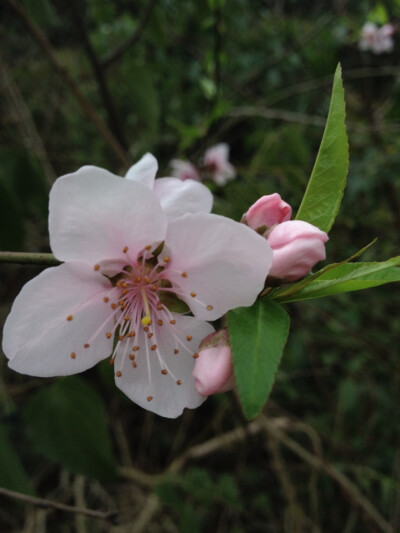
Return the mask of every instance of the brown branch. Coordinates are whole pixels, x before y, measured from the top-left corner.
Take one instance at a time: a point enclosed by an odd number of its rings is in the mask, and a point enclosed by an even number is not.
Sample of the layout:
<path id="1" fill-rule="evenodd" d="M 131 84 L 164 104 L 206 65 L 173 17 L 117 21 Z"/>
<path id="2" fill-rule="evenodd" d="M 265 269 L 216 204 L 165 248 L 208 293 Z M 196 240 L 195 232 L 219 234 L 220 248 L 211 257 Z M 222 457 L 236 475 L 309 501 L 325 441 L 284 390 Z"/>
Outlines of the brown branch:
<path id="1" fill-rule="evenodd" d="M 62 262 L 55 258 L 54 254 L 48 253 L 39 253 L 17 252 L 0 251 L 0 263 L 25 264 L 48 266 L 58 266 Z"/>
<path id="2" fill-rule="evenodd" d="M 108 511 L 106 512 L 96 511 L 68 505 L 41 498 L 31 496 L 1 487 L 0 488 L 0 495 L 1 495 L 43 508 L 49 508 L 59 510 L 65 512 L 79 514 L 94 518 L 111 521 L 115 521 L 119 512 L 115 511 Z"/>
<path id="3" fill-rule="evenodd" d="M 144 13 L 140 24 L 136 31 L 122 43 L 117 47 L 107 56 L 103 58 L 100 62 L 100 64 L 103 69 L 107 69 L 110 65 L 120 58 L 127 50 L 137 44 L 140 40 L 150 17 L 157 0 L 149 0 L 144 10 Z"/>
<path id="4" fill-rule="evenodd" d="M 81 108 L 124 166 L 128 167 L 133 163 L 130 157 L 107 126 L 101 119 L 91 104 L 81 91 L 76 83 L 65 68 L 60 64 L 53 49 L 42 31 L 29 17 L 21 5 L 17 0 L 7 0 L 8 3 L 26 26 L 32 37 L 42 50 L 50 63 L 63 81 L 69 88 L 72 94 L 79 104 Z"/>
<path id="5" fill-rule="evenodd" d="M 364 496 L 356 485 L 334 467 L 313 454 L 309 452 L 294 440 L 287 436 L 279 427 L 274 420 L 270 420 L 264 416 L 260 416 L 261 420 L 267 432 L 269 433 L 303 460 L 316 469 L 324 472 L 335 481 L 336 481 L 343 491 L 354 505 L 361 508 L 364 512 L 379 528 L 383 533 L 395 533 L 392 527 L 373 505 L 369 499 Z"/>

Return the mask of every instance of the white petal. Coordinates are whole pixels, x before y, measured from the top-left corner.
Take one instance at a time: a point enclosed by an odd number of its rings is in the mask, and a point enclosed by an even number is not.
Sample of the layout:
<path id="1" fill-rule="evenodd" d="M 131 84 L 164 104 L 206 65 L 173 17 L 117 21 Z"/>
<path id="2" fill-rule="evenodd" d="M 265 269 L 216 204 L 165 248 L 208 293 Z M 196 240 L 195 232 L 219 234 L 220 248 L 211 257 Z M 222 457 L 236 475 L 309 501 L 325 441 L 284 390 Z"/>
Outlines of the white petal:
<path id="1" fill-rule="evenodd" d="M 214 331 L 213 327 L 205 321 L 201 321 L 194 318 L 173 313 L 169 316 L 177 323 L 172 327 L 167 319 L 162 326 L 155 325 L 154 336 L 149 341 L 142 330 L 136 341 L 139 348 L 135 353 L 134 362 L 129 357 L 130 350 L 125 350 L 123 342 L 119 350 L 114 364 L 116 385 L 133 401 L 140 406 L 159 415 L 170 418 L 176 418 L 181 414 L 184 408 L 196 408 L 206 399 L 197 393 L 192 375 L 195 361 L 193 355 L 199 348 L 200 342 L 208 335 Z M 174 334 L 179 337 L 184 346 L 176 342 Z M 150 350 L 155 343 L 158 350 Z M 162 374 L 161 370 L 167 370 L 167 374 Z M 178 346 L 179 352 L 173 353 Z M 176 383 L 179 379 L 181 384 Z"/>
<path id="2" fill-rule="evenodd" d="M 249 227 L 218 215 L 198 213 L 184 216 L 170 222 L 168 229 L 165 247 L 161 259 L 166 255 L 170 256 L 163 276 L 173 282 L 174 287 L 179 287 L 184 295 L 179 297 L 184 300 L 198 319 L 215 320 L 232 308 L 252 305 L 262 289 L 272 263 L 272 251 L 266 240 Z"/>
<path id="3" fill-rule="evenodd" d="M 131 180 L 142 183 L 152 189 L 154 184 L 155 177 L 158 169 L 158 164 L 156 158 L 150 153 L 146 153 L 140 160 L 129 169 L 125 177 L 127 180 Z"/>
<path id="4" fill-rule="evenodd" d="M 111 288 L 111 283 L 99 273 L 93 271 L 87 264 L 76 262 L 47 269 L 26 284 L 14 302 L 11 312 L 6 321 L 3 334 L 3 351 L 10 360 L 9 365 L 12 369 L 25 374 L 44 377 L 75 374 L 91 367 L 111 354 L 112 339 L 106 339 L 105 332 L 110 323 L 106 324 L 102 332 L 90 341 L 90 346 L 85 349 L 84 345 L 112 313 L 110 306 L 102 300 Z"/>
<path id="5" fill-rule="evenodd" d="M 210 213 L 213 201 L 213 195 L 208 188 L 199 182 L 189 179 L 183 181 L 177 178 L 170 178 L 160 178 L 155 181 L 154 191 L 159 200 L 164 212 L 171 218 L 175 218 L 187 213 L 204 212 Z"/>
<path id="6" fill-rule="evenodd" d="M 115 176 L 102 169 L 95 167 L 83 167 L 75 173 L 59 178 L 54 184 L 50 194 L 49 219 L 50 242 L 52 250 L 57 258 L 64 261 L 79 260 L 89 261 L 94 264 L 102 260 L 120 258 L 125 247 L 129 248 L 128 257 L 135 260 L 138 253 L 146 246 L 161 242 L 165 235 L 167 220 L 153 192 L 144 185 Z"/>

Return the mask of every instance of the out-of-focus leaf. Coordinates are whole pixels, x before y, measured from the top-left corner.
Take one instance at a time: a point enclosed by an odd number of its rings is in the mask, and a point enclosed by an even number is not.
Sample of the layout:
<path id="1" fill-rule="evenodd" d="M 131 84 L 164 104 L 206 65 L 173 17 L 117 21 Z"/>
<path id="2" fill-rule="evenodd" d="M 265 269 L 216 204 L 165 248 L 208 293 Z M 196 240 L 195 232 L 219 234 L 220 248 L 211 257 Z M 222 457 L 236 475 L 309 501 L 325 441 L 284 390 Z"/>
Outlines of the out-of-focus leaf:
<path id="1" fill-rule="evenodd" d="M 115 474 L 115 462 L 111 448 L 111 443 L 106 421 L 106 413 L 102 400 L 95 390 L 81 378 L 75 376 L 62 379 L 39 392 L 31 398 L 26 407 L 24 413 L 27 424 L 30 429 L 35 449 L 51 460 L 59 463 L 69 470 L 91 477 L 102 479 L 111 479 Z"/>
<path id="2" fill-rule="evenodd" d="M 26 12 L 30 18 L 40 26 L 45 28 L 49 26 L 53 26 L 59 22 L 59 19 L 50 1 L 48 0 L 22 0 L 22 3 Z"/>
<path id="3" fill-rule="evenodd" d="M 8 489 L 27 494 L 33 495 L 34 492 L 27 474 L 22 465 L 18 455 L 9 439 L 7 432 L 4 426 L 0 423 L 0 486 Z"/>
<path id="4" fill-rule="evenodd" d="M 258 415 L 267 400 L 275 380 L 276 374 L 287 338 L 290 324 L 289 316 L 284 308 L 271 300 L 259 300 L 251 307 L 244 307 L 231 310 L 228 314 L 228 327 L 233 356 L 234 370 L 239 393 L 244 412 L 248 420 Z"/>
<path id="5" fill-rule="evenodd" d="M 339 64 L 335 73 L 330 107 L 325 130 L 315 164 L 305 193 L 296 218 L 311 223 L 327 233 L 332 226 L 339 209 L 345 186 L 349 163 L 349 152 L 345 121 L 345 108 L 344 91 L 341 76 L 341 68 Z"/>
<path id="6" fill-rule="evenodd" d="M 17 251 L 21 249 L 24 237 L 24 230 L 21 209 L 15 197 L 4 184 L 0 180 L 0 249 L 4 250 Z"/>

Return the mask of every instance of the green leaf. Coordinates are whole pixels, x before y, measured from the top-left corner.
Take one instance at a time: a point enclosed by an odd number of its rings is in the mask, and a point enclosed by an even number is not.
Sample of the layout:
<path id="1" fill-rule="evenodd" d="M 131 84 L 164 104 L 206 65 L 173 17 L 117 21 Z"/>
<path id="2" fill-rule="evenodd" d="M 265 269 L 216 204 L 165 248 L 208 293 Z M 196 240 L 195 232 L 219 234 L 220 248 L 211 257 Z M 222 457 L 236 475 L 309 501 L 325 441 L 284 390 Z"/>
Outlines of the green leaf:
<path id="1" fill-rule="evenodd" d="M 327 233 L 332 226 L 339 209 L 345 186 L 349 163 L 349 155 L 348 142 L 345 123 L 345 108 L 344 91 L 341 78 L 341 68 L 339 64 L 335 72 L 330 108 L 324 133 L 315 164 L 304 196 L 298 212 L 296 218 L 311 223 Z"/>
<path id="2" fill-rule="evenodd" d="M 58 380 L 32 397 L 25 409 L 25 416 L 36 450 L 51 460 L 60 463 L 66 468 L 74 472 L 104 480 L 111 479 L 115 474 L 116 465 L 111 450 L 111 443 L 106 421 L 106 412 L 101 398 L 94 389 L 81 378 L 73 376 Z"/>
<path id="3" fill-rule="evenodd" d="M 7 489 L 31 495 L 35 494 L 27 474 L 24 469 L 14 447 L 9 439 L 6 428 L 0 423 L 0 486 Z"/>
<path id="4" fill-rule="evenodd" d="M 235 375 L 239 393 L 245 416 L 250 419 L 258 415 L 267 400 L 273 385 L 282 354 L 288 335 L 290 322 L 288 314 L 282 306 L 271 300 L 259 300 L 251 307 L 233 309 L 228 314 L 228 327 L 232 349 Z"/>
<path id="5" fill-rule="evenodd" d="M 348 263 L 342 264 L 325 272 L 303 288 L 294 294 L 288 295 L 276 296 L 276 300 L 282 303 L 304 300 L 328 296 L 339 293 L 350 292 L 374 287 L 393 282 L 400 281 L 400 255 L 384 262 L 358 263 Z"/>

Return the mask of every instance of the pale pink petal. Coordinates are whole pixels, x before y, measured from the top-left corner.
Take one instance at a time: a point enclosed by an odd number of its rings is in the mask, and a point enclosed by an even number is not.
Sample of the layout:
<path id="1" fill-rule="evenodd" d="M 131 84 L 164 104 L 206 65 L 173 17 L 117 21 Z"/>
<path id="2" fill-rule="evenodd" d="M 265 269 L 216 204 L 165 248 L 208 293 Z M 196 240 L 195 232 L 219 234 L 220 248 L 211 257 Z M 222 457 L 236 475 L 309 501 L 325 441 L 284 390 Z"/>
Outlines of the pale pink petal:
<path id="1" fill-rule="evenodd" d="M 164 239 L 166 230 L 167 220 L 153 192 L 147 187 L 139 183 L 116 177 L 102 169 L 95 167 L 84 167 L 74 173 L 60 178 L 54 184 L 50 193 L 49 220 L 50 244 L 55 256 L 62 261 L 81 260 L 88 261 L 94 264 L 103 260 L 120 258 L 124 249 L 129 249 L 128 256 L 136 259 L 137 254 L 147 245 L 155 245 Z"/>
<path id="2" fill-rule="evenodd" d="M 155 181 L 154 190 L 155 195 L 157 196 L 164 211 L 169 217 L 174 218 L 178 217 L 187 213 L 202 212 L 210 212 L 212 207 L 213 197 L 209 189 L 204 185 L 196 181 L 190 179 L 183 181 L 177 178 L 160 178 Z"/>
<path id="3" fill-rule="evenodd" d="M 74 374 L 86 370 L 111 354 L 112 348 L 112 339 L 106 339 L 106 328 L 112 324 L 111 309 L 103 300 L 112 288 L 110 281 L 84 263 L 74 262 L 47 269 L 27 283 L 15 300 L 11 312 L 6 321 L 3 334 L 3 351 L 9 359 L 9 365 L 12 369 L 25 374 L 43 377 Z M 96 337 L 90 338 L 100 329 Z M 85 344 L 91 345 L 84 349 Z"/>
<path id="4" fill-rule="evenodd" d="M 154 184 L 155 178 L 158 168 L 158 164 L 156 158 L 150 153 L 146 153 L 140 160 L 129 169 L 125 177 L 126 179 L 135 181 L 147 186 L 152 189 Z"/>
<path id="5" fill-rule="evenodd" d="M 140 406 L 159 415 L 170 418 L 175 418 L 182 414 L 184 408 L 196 408 L 206 399 L 197 393 L 192 375 L 195 359 L 201 341 L 214 330 L 207 322 L 173 313 L 169 316 L 175 323 L 173 327 L 165 322 L 161 327 L 155 324 L 156 328 L 150 342 L 141 329 L 134 343 L 140 348 L 132 353 L 136 355 L 133 361 L 129 356 L 131 351 L 122 343 L 118 351 L 114 365 L 116 385 L 133 401 Z M 153 351 L 150 346 L 158 346 Z"/>
<path id="6" fill-rule="evenodd" d="M 219 167 L 223 167 L 228 160 L 229 156 L 229 145 L 225 143 L 220 143 L 206 150 L 204 157 L 204 161 L 205 165 L 215 165 Z"/>
<path id="7" fill-rule="evenodd" d="M 170 280 L 177 289 L 178 296 L 187 303 L 195 316 L 200 319 L 215 320 L 232 308 L 253 305 L 258 293 L 262 290 L 272 262 L 272 251 L 267 241 L 247 226 L 218 215 L 198 213 L 183 216 L 170 222 L 167 234 L 166 245 L 160 258 L 162 263 L 167 255 L 168 266 L 163 273 L 163 277 Z"/>

